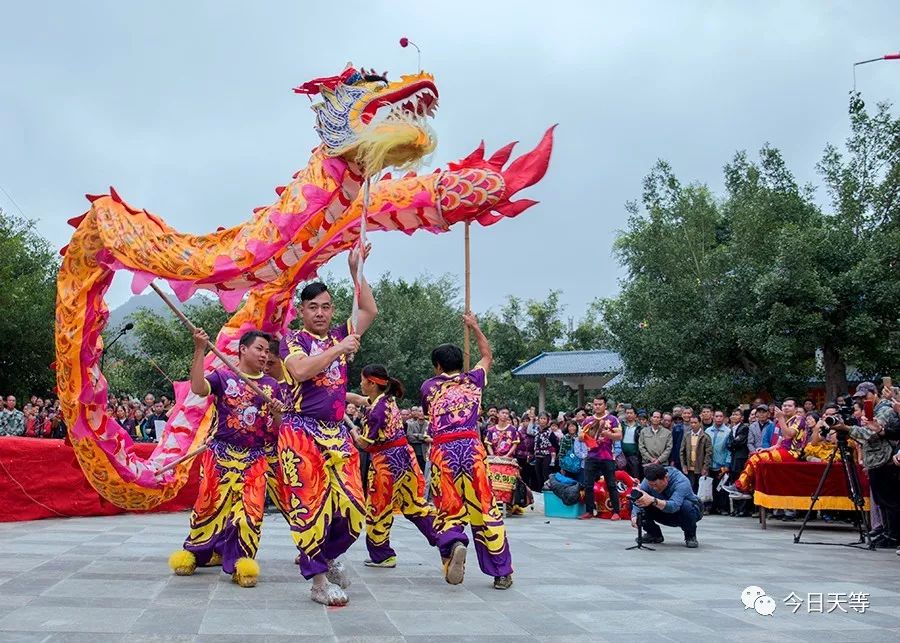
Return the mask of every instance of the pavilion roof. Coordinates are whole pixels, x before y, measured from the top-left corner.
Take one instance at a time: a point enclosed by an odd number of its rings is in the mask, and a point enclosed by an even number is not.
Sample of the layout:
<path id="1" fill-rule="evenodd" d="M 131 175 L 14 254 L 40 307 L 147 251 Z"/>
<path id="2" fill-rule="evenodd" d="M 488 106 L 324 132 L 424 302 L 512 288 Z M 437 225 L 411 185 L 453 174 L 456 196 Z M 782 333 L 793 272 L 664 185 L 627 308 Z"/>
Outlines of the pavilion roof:
<path id="1" fill-rule="evenodd" d="M 561 379 L 576 376 L 610 376 L 620 373 L 624 366 L 620 356 L 617 352 L 608 350 L 579 350 L 575 351 L 564 351 L 544 352 L 512 370 L 512 376 L 531 379 L 538 379 L 544 377 Z"/>

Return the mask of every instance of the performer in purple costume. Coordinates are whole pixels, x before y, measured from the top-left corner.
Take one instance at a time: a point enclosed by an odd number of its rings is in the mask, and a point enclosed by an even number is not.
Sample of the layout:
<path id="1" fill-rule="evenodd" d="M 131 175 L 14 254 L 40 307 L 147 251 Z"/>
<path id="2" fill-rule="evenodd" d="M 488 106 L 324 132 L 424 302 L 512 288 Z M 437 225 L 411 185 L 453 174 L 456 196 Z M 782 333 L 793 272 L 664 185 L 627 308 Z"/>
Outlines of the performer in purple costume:
<path id="1" fill-rule="evenodd" d="M 300 312 L 304 328 L 289 333 L 283 338 L 280 351 L 293 398 L 278 437 L 279 463 L 286 496 L 286 511 L 294 540 L 300 552 L 300 570 L 304 577 L 313 580 L 311 600 L 327 605 L 345 605 L 349 600 L 344 590 L 350 585 L 343 564 L 335 560 L 350 547 L 362 531 L 365 515 L 365 502 L 360 474 L 359 455 L 343 420 L 347 387 L 347 356 L 359 351 L 359 339 L 375 318 L 377 310 L 371 289 L 364 279 L 354 286 L 359 289 L 358 328 L 351 329 L 349 322 L 331 328 L 333 309 L 331 297 L 325 285 L 319 282 L 309 284 L 302 290 Z M 361 253 L 356 249 L 350 252 L 350 272 L 355 282 Z"/>
<path id="2" fill-rule="evenodd" d="M 512 584 L 512 563 L 503 521 L 492 492 L 487 473 L 486 454 L 477 429 L 477 418 L 487 374 L 492 362 L 491 347 L 473 315 L 469 313 L 464 316 L 464 323 L 473 329 L 482 358 L 471 372 L 462 372 L 463 354 L 459 347 L 447 344 L 433 349 L 431 357 L 436 375 L 421 386 L 422 407 L 430 420 L 430 432 L 433 438 L 431 453 L 432 469 L 431 474 L 432 494 L 438 513 L 436 522 L 439 533 L 439 546 L 444 563 L 445 577 L 448 583 L 457 584 L 463 580 L 468 539 L 464 530 L 466 524 L 470 525 L 480 568 L 486 574 L 493 576 L 495 589 L 508 589 Z"/>
<path id="3" fill-rule="evenodd" d="M 201 485 L 190 520 L 190 531 L 182 550 L 171 554 L 169 564 L 177 575 L 192 575 L 197 566 L 217 565 L 220 560 L 223 571 L 232 575 L 233 581 L 244 587 L 255 586 L 259 572 L 255 557 L 259 544 L 267 479 L 270 475 L 266 456 L 274 452 L 282 412 L 280 388 L 276 380 L 262 373 L 269 351 L 269 335 L 256 331 L 248 331 L 239 340 L 239 368 L 244 375 L 256 381 L 257 386 L 278 404 L 274 409 L 238 376 L 227 368 L 218 368 L 205 377 L 203 363 L 208 337 L 201 328 L 194 333 L 195 350 L 191 370 L 191 391 L 197 395 L 215 395 L 217 424 L 207 450 L 201 454 Z"/>
<path id="4" fill-rule="evenodd" d="M 362 369 L 361 388 L 366 397 L 348 393 L 347 400 L 359 406 L 369 405 L 363 421 L 363 433 L 351 430 L 357 444 L 371 454 L 368 483 L 366 523 L 366 542 L 370 557 L 364 564 L 371 567 L 392 568 L 396 566 L 396 554 L 390 545 L 390 532 L 393 521 L 393 513 L 396 508 L 418 528 L 432 546 L 438 545 L 438 541 L 434 526 L 435 511 L 424 499 L 425 482 L 412 448 L 407 441 L 405 427 L 396 401 L 404 395 L 403 383 L 389 376 L 384 366 L 372 363 Z"/>

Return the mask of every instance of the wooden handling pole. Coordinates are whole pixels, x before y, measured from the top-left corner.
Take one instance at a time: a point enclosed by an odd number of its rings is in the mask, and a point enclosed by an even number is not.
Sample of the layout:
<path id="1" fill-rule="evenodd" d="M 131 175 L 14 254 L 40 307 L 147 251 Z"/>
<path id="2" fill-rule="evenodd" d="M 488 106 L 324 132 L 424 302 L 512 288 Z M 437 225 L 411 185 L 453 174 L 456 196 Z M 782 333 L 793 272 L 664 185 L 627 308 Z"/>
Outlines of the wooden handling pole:
<path id="1" fill-rule="evenodd" d="M 169 464 L 159 469 L 154 475 L 159 477 L 168 472 L 175 469 L 179 465 L 186 461 L 190 460 L 206 451 L 209 445 L 205 443 L 196 449 L 188 453 Z"/>
<path id="2" fill-rule="evenodd" d="M 465 226 L 464 248 L 465 278 L 464 311 L 467 313 L 471 312 L 471 282 L 470 259 L 470 222 L 466 221 Z M 463 349 L 464 371 L 468 372 L 471 367 L 470 332 L 468 325 L 464 325 L 464 345 Z"/>
<path id="3" fill-rule="evenodd" d="M 262 398 L 269 404 L 274 405 L 274 401 L 250 378 L 244 375 L 231 360 L 214 345 L 211 341 L 207 340 L 207 347 L 233 372 L 248 385 L 251 390 Z M 170 299 L 155 283 L 151 282 L 150 286 L 169 307 L 178 318 L 192 334 L 198 329 Z"/>
<path id="4" fill-rule="evenodd" d="M 233 372 L 241 379 L 258 395 L 268 403 L 274 405 L 274 401 L 251 379 L 245 376 L 229 358 L 225 355 L 211 342 L 207 339 L 207 347 Z M 151 281 L 150 286 L 192 334 L 198 329 L 157 285 Z M 154 475 L 158 477 L 174 469 L 182 463 L 199 455 L 208 449 L 208 444 L 204 444 L 158 470 Z"/>

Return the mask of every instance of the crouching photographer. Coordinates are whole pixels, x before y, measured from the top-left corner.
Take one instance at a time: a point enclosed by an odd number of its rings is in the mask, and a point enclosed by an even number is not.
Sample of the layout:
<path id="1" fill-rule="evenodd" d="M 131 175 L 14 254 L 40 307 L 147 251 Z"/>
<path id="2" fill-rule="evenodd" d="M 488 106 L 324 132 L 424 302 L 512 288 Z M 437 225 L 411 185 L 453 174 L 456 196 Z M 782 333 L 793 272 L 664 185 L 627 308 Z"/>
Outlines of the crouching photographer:
<path id="1" fill-rule="evenodd" d="M 659 524 L 683 529 L 686 548 L 697 548 L 696 525 L 702 517 L 702 503 L 692 490 L 689 479 L 675 467 L 669 467 L 658 464 L 645 465 L 644 471 L 645 477 L 638 489 L 633 490 L 633 499 L 632 526 L 638 528 L 638 521 L 645 535 L 639 537 L 641 543 L 656 544 L 663 543 L 664 539 Z"/>

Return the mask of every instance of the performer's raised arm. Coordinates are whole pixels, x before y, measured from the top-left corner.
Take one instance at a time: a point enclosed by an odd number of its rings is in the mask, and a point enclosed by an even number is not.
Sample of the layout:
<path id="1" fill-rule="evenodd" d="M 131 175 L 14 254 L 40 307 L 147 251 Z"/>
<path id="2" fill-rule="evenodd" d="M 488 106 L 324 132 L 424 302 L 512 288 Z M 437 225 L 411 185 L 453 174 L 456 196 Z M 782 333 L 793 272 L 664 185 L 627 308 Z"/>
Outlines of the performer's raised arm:
<path id="1" fill-rule="evenodd" d="M 475 368 L 482 368 L 486 373 L 490 370 L 493 360 L 492 350 L 489 342 L 478 324 L 477 319 L 473 313 L 465 313 L 463 317 L 464 322 L 474 333 L 481 358 Z"/>
<path id="2" fill-rule="evenodd" d="M 203 329 L 198 327 L 193 334 L 193 339 L 195 347 L 190 372 L 191 390 L 195 395 L 204 396 L 210 395 L 210 387 L 208 382 L 205 377 L 204 360 L 208 339 L 208 335 Z"/>

